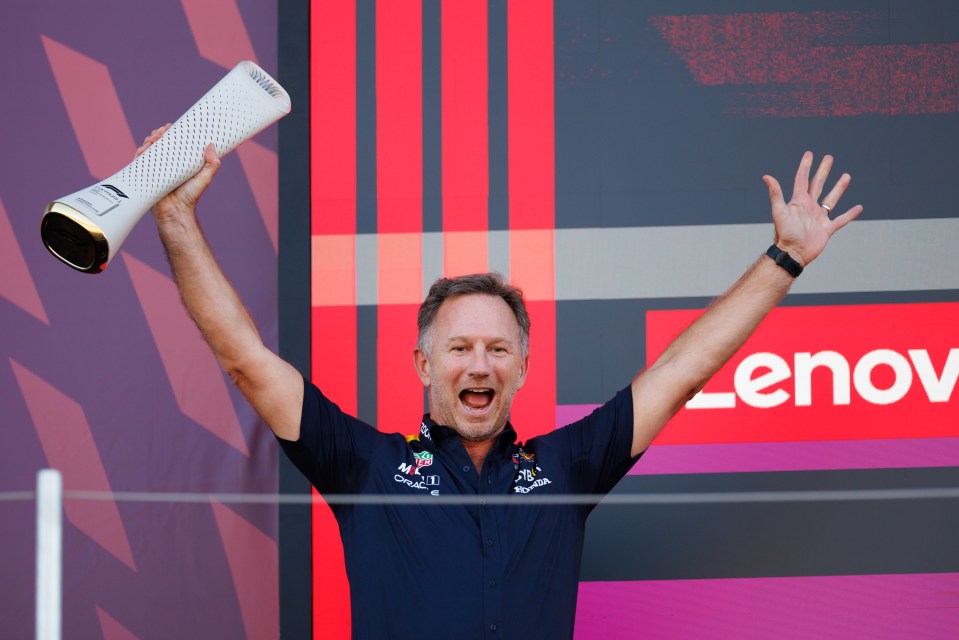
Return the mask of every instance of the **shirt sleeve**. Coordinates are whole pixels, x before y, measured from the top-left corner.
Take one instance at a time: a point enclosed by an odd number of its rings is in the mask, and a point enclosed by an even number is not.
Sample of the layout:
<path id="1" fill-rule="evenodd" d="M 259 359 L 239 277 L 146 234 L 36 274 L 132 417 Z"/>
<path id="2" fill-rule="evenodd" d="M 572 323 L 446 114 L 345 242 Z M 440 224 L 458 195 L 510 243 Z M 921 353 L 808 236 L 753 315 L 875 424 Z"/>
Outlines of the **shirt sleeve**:
<path id="1" fill-rule="evenodd" d="M 291 461 L 320 493 L 353 493 L 361 486 L 369 467 L 369 462 L 376 447 L 385 436 L 369 425 L 345 413 L 314 385 L 304 379 L 304 391 L 299 440 L 293 441 L 278 438 L 281 447 Z"/>
<path id="2" fill-rule="evenodd" d="M 627 473 L 640 456 L 631 456 L 633 436 L 633 408 L 631 387 L 627 386 L 615 395 L 611 400 L 580 420 L 541 437 L 545 444 L 554 448 L 567 467 L 570 490 L 575 493 L 608 493 Z"/>

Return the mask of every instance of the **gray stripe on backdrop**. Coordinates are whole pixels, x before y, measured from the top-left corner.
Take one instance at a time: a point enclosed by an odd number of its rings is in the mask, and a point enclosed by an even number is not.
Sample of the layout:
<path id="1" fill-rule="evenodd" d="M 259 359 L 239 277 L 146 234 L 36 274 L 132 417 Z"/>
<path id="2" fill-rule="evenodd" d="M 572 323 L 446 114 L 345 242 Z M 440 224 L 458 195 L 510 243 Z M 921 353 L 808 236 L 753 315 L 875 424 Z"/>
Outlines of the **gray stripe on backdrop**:
<path id="1" fill-rule="evenodd" d="M 376 305 L 378 301 L 378 250 L 376 234 L 361 234 L 356 237 L 355 245 L 356 255 L 356 305 Z"/>
<path id="2" fill-rule="evenodd" d="M 772 223 L 762 224 L 560 229 L 555 230 L 555 276 L 557 300 L 628 299 L 683 297 L 713 297 L 725 291 L 767 249 L 773 238 Z M 857 220 L 834 236 L 825 252 L 799 278 L 791 292 L 806 294 L 822 293 L 959 289 L 959 253 L 954 250 L 955 238 L 959 237 L 959 219 Z M 357 237 L 357 305 L 377 304 L 376 235 L 363 234 Z M 423 233 L 423 283 L 425 292 L 442 269 L 442 233 Z M 507 231 L 489 231 L 489 268 L 508 275 L 509 243 Z"/>
<path id="3" fill-rule="evenodd" d="M 556 231 L 556 296 L 561 300 L 716 296 L 723 292 L 766 250 L 773 238 L 772 223 L 764 224 L 561 230 Z M 959 233 L 959 219 L 855 221 L 836 234 L 822 255 L 797 280 L 792 293 L 820 293 L 959 289 L 959 255 L 953 250 Z"/>
<path id="4" fill-rule="evenodd" d="M 444 258 L 444 245 L 441 233 L 432 232 L 423 234 L 422 247 L 422 297 L 425 299 L 433 282 L 443 276 Z"/>

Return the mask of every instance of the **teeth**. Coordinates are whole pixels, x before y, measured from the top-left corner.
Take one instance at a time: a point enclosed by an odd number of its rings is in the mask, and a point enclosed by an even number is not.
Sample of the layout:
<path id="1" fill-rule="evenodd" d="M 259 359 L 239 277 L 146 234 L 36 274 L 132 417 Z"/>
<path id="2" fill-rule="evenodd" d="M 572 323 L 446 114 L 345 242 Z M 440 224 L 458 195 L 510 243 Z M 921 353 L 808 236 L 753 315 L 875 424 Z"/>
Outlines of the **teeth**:
<path id="1" fill-rule="evenodd" d="M 488 389 L 467 389 L 467 391 L 475 393 L 488 393 L 491 391 Z"/>

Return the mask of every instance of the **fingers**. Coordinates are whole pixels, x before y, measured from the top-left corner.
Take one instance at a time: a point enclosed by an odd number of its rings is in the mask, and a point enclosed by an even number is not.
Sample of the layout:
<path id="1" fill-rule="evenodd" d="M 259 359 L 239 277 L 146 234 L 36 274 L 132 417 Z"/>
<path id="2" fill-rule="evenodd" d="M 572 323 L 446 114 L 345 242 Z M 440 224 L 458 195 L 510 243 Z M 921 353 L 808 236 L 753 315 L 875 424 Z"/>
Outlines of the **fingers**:
<path id="1" fill-rule="evenodd" d="M 858 204 L 833 220 L 833 232 L 837 231 L 860 215 L 864 210 L 863 206 Z"/>
<path id="2" fill-rule="evenodd" d="M 143 143 L 137 149 L 135 153 L 135 158 L 139 156 L 150 146 L 162 137 L 162 136 L 173 124 L 168 123 L 161 127 L 154 129 L 151 134 L 144 138 Z"/>
<path id="3" fill-rule="evenodd" d="M 844 173 L 838 180 L 830 192 L 821 199 L 821 204 L 833 209 L 837 205 L 839 200 L 845 192 L 851 181 L 851 177 L 848 173 Z"/>
<path id="4" fill-rule="evenodd" d="M 824 205 L 830 209 L 834 209 L 845 192 L 851 182 L 851 176 L 847 173 L 843 173 L 829 192 L 821 199 L 821 206 Z M 860 215 L 864 209 L 863 205 L 857 204 L 842 214 L 832 219 L 832 228 L 831 233 L 837 231 Z"/>
<path id="5" fill-rule="evenodd" d="M 811 151 L 806 151 L 802 158 L 795 178 L 793 192 L 793 199 L 809 190 L 809 175 L 813 160 L 813 155 Z"/>
<path id="6" fill-rule="evenodd" d="M 809 192 L 813 199 L 818 202 L 827 178 L 833 164 L 833 157 L 830 155 L 825 155 L 822 160 L 810 184 Z"/>

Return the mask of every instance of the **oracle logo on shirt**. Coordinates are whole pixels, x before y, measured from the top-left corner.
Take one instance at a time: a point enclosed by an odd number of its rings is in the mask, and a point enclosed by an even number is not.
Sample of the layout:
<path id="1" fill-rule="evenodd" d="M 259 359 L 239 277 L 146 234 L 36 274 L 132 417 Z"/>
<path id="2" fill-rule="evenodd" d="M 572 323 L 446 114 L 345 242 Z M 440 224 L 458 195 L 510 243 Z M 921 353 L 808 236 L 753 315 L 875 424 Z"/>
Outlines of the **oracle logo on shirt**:
<path id="1" fill-rule="evenodd" d="M 956 393 L 959 365 L 959 303 L 795 307 L 775 308 L 745 345 L 679 413 L 656 440 L 657 444 L 689 444 L 945 437 L 959 436 L 959 400 Z M 650 311 L 647 315 L 647 353 L 651 364 L 675 336 L 702 313 L 701 309 L 673 311 Z"/>

